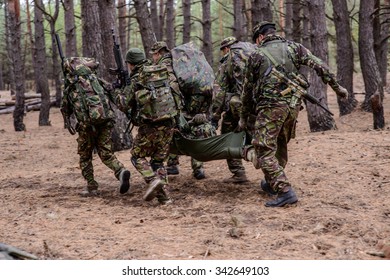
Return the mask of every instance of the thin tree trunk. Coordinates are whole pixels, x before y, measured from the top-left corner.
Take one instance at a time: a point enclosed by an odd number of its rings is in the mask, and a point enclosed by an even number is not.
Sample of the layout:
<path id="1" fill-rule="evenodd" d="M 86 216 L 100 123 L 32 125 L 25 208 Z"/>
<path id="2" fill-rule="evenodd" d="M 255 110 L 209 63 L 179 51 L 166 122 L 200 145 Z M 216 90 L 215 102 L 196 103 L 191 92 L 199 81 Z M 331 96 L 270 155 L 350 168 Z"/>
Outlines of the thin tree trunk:
<path id="1" fill-rule="evenodd" d="M 293 4 L 292 5 L 293 12 L 292 10 L 294 16 L 292 18 L 292 39 L 296 42 L 302 43 L 302 15 L 301 17 L 302 11 L 302 6 L 300 2 L 300 0 L 292 0 Z"/>
<path id="2" fill-rule="evenodd" d="M 113 52 L 113 44 L 112 29 L 114 29 L 114 32 L 117 33 L 116 19 L 115 12 L 115 8 L 114 1 L 110 0 L 98 0 L 99 10 L 99 23 L 101 35 L 101 43 L 102 51 L 103 55 L 99 59 L 100 63 L 99 68 L 99 73 L 101 77 L 108 81 L 113 79 L 113 76 L 109 73 L 108 69 L 111 66 L 115 65 L 115 60 Z"/>
<path id="3" fill-rule="evenodd" d="M 47 77 L 46 45 L 45 43 L 44 28 L 43 22 L 44 20 L 42 10 L 36 7 L 34 9 L 35 45 L 35 60 L 34 58 L 36 64 L 35 71 L 39 71 L 35 74 L 36 78 L 37 88 L 40 88 L 41 98 L 41 104 L 39 118 L 39 126 L 47 126 L 51 124 L 49 119 L 51 103 L 50 100 L 50 94 L 49 85 Z M 35 0 L 39 7 L 43 6 L 43 0 Z"/>
<path id="4" fill-rule="evenodd" d="M 213 53 L 212 44 L 211 25 L 210 0 L 205 0 L 203 1 L 202 2 L 202 17 L 203 33 L 203 37 L 202 42 L 203 40 L 202 50 L 206 58 L 210 65 L 213 65 Z"/>
<path id="5" fill-rule="evenodd" d="M 3 61 L 4 61 L 3 59 L 1 63 L 0 61 L 0 90 L 4 90 L 5 88 L 4 84 L 4 80 L 3 73 L 4 75 L 3 66 Z"/>
<path id="6" fill-rule="evenodd" d="M 147 0 L 134 0 L 134 6 L 136 11 L 136 15 L 137 21 L 139 25 L 142 41 L 145 50 L 145 54 L 150 57 L 149 53 L 154 42 L 155 42 L 150 15 L 147 4 Z"/>
<path id="7" fill-rule="evenodd" d="M 39 87 L 38 78 L 39 80 L 39 74 L 38 67 L 39 67 L 36 56 L 36 48 L 33 36 L 34 36 L 34 32 L 32 30 L 31 22 L 32 22 L 31 18 L 29 0 L 25 1 L 26 8 L 27 24 L 28 36 L 30 45 L 29 45 L 31 50 L 32 64 L 34 71 L 35 90 L 38 94 L 42 91 Z"/>
<path id="8" fill-rule="evenodd" d="M 76 29 L 74 13 L 74 1 L 72 0 L 63 0 L 62 2 L 64 7 L 64 11 L 65 31 L 66 45 L 65 52 L 65 56 L 68 57 L 78 56 L 77 47 Z"/>
<path id="9" fill-rule="evenodd" d="M 25 86 L 24 82 L 25 80 L 21 49 L 21 27 L 20 8 L 20 4 L 18 0 L 8 0 L 8 6 L 7 4 L 9 21 L 10 39 L 10 45 L 13 47 L 10 49 L 12 66 L 11 71 L 13 71 L 15 80 L 15 90 L 16 98 L 15 109 L 13 113 L 14 125 L 15 131 L 25 131 L 25 124 L 23 123 L 24 115 L 24 98 Z"/>
<path id="10" fill-rule="evenodd" d="M 308 2 L 310 18 L 311 34 L 313 39 L 311 48 L 314 54 L 326 63 L 328 62 L 328 54 L 327 35 L 325 11 L 325 5 L 323 0 L 312 0 Z M 307 102 L 307 107 L 309 124 L 311 132 L 331 130 L 336 128 L 335 122 L 332 116 L 328 114 L 318 106 Z M 327 87 L 315 73 L 310 76 L 310 83 L 311 85 L 309 89 L 310 94 L 318 98 L 327 107 L 327 97 L 326 93 Z"/>
<path id="11" fill-rule="evenodd" d="M 174 0 L 167 0 L 166 3 L 166 42 L 168 46 L 170 49 L 174 47 L 175 45 L 175 31 L 174 27 L 175 21 L 175 17 Z"/>
<path id="12" fill-rule="evenodd" d="M 160 38 L 158 40 L 162 41 L 164 37 L 164 30 L 165 24 L 164 26 L 165 20 L 165 9 L 164 0 L 160 0 L 159 3 L 159 30 Z"/>
<path id="13" fill-rule="evenodd" d="M 236 0 L 232 2 L 234 3 L 233 4 L 234 21 L 233 28 L 233 34 L 236 38 L 237 39 L 241 41 L 243 36 L 243 24 L 242 5 L 242 0 Z"/>
<path id="14" fill-rule="evenodd" d="M 366 111 L 372 111 L 374 119 L 374 128 L 379 129 L 384 127 L 383 105 L 382 101 L 383 95 L 383 88 L 381 81 L 378 64 L 377 63 L 374 50 L 374 36 L 373 25 L 371 17 L 374 12 L 375 0 L 361 0 L 359 11 L 359 53 L 365 88 L 365 99 L 361 107 Z"/>
<path id="15" fill-rule="evenodd" d="M 151 0 L 150 3 L 150 10 L 151 18 L 153 29 L 153 31 L 156 37 L 156 40 L 161 41 L 162 39 L 162 34 L 159 32 L 161 31 L 159 27 L 160 23 L 159 20 L 157 4 L 157 0 Z"/>
<path id="16" fill-rule="evenodd" d="M 183 12 L 183 44 L 190 42 L 191 38 L 191 0 L 183 0 L 183 8 L 182 6 Z"/>
<path id="17" fill-rule="evenodd" d="M 374 49 L 378 65 L 383 86 L 385 87 L 387 83 L 387 66 L 388 58 L 387 60 L 388 50 L 388 41 L 390 21 L 390 0 L 383 0 L 384 4 L 381 6 L 379 0 L 376 0 L 375 6 L 374 21 L 373 20 L 374 26 Z"/>
<path id="18" fill-rule="evenodd" d="M 128 48 L 126 37 L 127 31 L 126 29 L 131 27 L 127 24 L 127 19 L 126 17 L 127 13 L 126 4 L 126 0 L 118 0 L 118 31 L 119 43 L 121 48 L 122 56 L 124 57 Z"/>
<path id="19" fill-rule="evenodd" d="M 12 58 L 12 51 L 13 51 L 11 47 L 12 45 L 11 31 L 10 22 L 9 7 L 8 9 L 9 4 L 7 0 L 5 3 L 5 37 L 6 43 L 7 57 L 6 61 L 8 62 L 8 70 L 9 68 L 8 74 L 9 72 L 8 82 L 10 93 L 11 96 L 15 96 L 16 92 L 15 87 L 16 89 L 15 82 L 15 78 L 13 69 Z"/>
<path id="20" fill-rule="evenodd" d="M 286 1 L 286 6 L 285 25 L 285 34 L 286 38 L 292 40 L 293 38 L 293 18 L 297 15 L 294 15 L 293 10 L 293 2 L 290 0 L 288 1 Z"/>
<path id="21" fill-rule="evenodd" d="M 337 97 L 340 115 L 345 115 L 351 113 L 357 105 L 357 101 L 354 96 L 353 89 L 353 72 L 354 64 L 353 55 L 352 36 L 349 21 L 349 14 L 346 0 L 332 0 L 333 8 L 333 15 L 336 32 L 337 52 L 337 80 L 348 90 L 349 94 L 348 100 L 344 101 Z"/>
<path id="22" fill-rule="evenodd" d="M 36 0 L 35 1 L 36 8 L 41 9 L 47 21 L 49 22 L 51 38 L 52 55 L 53 75 L 53 79 L 55 83 L 56 101 L 56 106 L 59 107 L 61 102 L 62 95 L 61 80 L 60 75 L 61 77 L 61 70 L 58 58 L 57 43 L 56 45 L 55 34 L 56 33 L 55 26 L 56 22 L 58 18 L 59 10 L 59 0 L 55 0 L 54 5 L 54 13 L 52 14 L 48 13 L 45 9 L 43 2 L 42 1 L 42 5 L 39 5 L 39 2 Z"/>

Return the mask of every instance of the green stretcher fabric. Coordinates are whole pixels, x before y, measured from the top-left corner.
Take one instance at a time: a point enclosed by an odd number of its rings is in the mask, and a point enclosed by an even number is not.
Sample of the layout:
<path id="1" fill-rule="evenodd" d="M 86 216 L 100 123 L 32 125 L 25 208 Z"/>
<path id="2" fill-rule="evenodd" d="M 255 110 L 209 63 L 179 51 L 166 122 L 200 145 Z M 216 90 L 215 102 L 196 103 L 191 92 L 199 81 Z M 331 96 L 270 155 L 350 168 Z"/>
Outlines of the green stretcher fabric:
<path id="1" fill-rule="evenodd" d="M 250 145 L 250 137 L 244 132 L 232 132 L 203 139 L 189 139 L 185 137 L 180 133 L 175 133 L 170 148 L 170 153 L 190 156 L 195 159 L 202 162 L 225 159 L 239 159 L 243 158 L 243 151 L 245 147 Z"/>

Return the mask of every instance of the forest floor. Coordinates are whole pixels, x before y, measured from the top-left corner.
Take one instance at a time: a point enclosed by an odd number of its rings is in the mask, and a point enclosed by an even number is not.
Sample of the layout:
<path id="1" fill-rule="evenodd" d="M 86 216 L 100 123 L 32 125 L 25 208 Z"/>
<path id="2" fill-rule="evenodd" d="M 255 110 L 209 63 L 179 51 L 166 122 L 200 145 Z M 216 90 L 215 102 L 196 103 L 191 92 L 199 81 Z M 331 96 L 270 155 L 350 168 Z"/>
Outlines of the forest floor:
<path id="1" fill-rule="evenodd" d="M 305 109 L 300 113 L 296 138 L 289 143 L 289 161 L 286 170 L 299 198 L 297 205 L 275 209 L 267 208 L 263 204 L 271 198 L 259 191 L 259 183 L 264 175 L 249 163 L 244 162 L 250 183 L 238 185 L 222 183 L 223 179 L 231 176 L 224 161 L 205 162 L 206 179 L 198 181 L 191 176 L 190 158 L 183 156 L 180 160 L 180 176 L 170 176 L 171 194 L 175 203 L 162 207 L 156 201 L 148 202 L 141 200 L 145 190 L 145 184 L 130 162 L 129 150 L 118 152 L 117 156 L 131 172 L 131 191 L 123 196 L 119 194 L 117 181 L 112 173 L 95 155 L 94 162 L 96 179 L 100 184 L 101 195 L 96 197 L 82 197 L 78 194 L 85 186 L 78 164 L 76 136 L 70 135 L 64 127 L 59 109 L 53 108 L 50 113 L 51 127 L 38 127 L 39 112 L 28 112 L 24 119 L 26 132 L 14 132 L 12 114 L 0 115 L 0 242 L 12 245 L 35 255 L 42 259 L 182 259 L 235 259 L 316 260 L 332 259 L 379 260 L 379 244 L 390 241 L 390 132 L 389 125 L 382 131 L 374 131 L 372 114 L 357 110 L 350 115 L 339 117 L 334 93 L 329 90 L 329 106 L 336 116 L 337 130 L 315 133 L 310 133 Z M 384 102 L 386 122 L 390 122 L 390 98 L 387 93 Z M 358 83 L 356 92 L 364 91 Z M 361 102 L 364 96 L 360 94 L 356 98 Z M 5 98 L 6 92 L 0 92 Z"/>

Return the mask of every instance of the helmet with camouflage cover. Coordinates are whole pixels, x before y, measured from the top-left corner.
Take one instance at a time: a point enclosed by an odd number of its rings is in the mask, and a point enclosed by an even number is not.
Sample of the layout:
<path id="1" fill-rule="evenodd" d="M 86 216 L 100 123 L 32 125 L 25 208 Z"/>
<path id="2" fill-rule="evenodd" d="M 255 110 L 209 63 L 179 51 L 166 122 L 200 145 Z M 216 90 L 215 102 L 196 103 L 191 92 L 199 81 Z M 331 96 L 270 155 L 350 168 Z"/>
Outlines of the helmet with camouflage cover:
<path id="1" fill-rule="evenodd" d="M 131 64 L 136 65 L 146 59 L 144 52 L 141 49 L 137 48 L 131 48 L 127 51 L 126 56 L 126 62 L 130 63 Z"/>
<path id="2" fill-rule="evenodd" d="M 220 50 L 225 49 L 223 48 L 228 47 L 233 44 L 239 41 L 234 37 L 232 36 L 229 37 L 225 37 L 227 38 L 223 39 L 220 45 Z"/>
<path id="3" fill-rule="evenodd" d="M 254 26 L 252 32 L 253 36 L 252 38 L 254 42 L 255 42 L 257 38 L 260 34 L 264 34 L 264 32 L 270 28 L 276 29 L 276 24 L 271 22 L 266 21 L 262 21 Z"/>
<path id="4" fill-rule="evenodd" d="M 154 43 L 151 49 L 150 53 L 153 54 L 154 54 L 158 52 L 162 49 L 164 48 L 168 51 L 170 50 L 167 45 L 166 42 L 162 41 L 157 41 L 159 42 Z"/>

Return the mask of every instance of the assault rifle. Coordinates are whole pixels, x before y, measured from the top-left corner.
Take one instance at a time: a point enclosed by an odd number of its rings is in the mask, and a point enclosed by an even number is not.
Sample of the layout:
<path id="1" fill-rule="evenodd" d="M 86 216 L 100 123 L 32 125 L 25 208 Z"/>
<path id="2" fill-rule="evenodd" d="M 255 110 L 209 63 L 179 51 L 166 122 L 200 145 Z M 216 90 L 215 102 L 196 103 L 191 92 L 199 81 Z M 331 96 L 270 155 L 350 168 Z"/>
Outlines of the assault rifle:
<path id="1" fill-rule="evenodd" d="M 274 67 L 270 66 L 271 68 L 272 69 L 267 69 L 268 74 L 272 74 L 273 75 L 277 78 L 285 83 L 288 87 L 280 93 L 283 95 L 283 96 L 292 91 L 294 95 L 298 97 L 298 98 L 303 97 L 310 102 L 320 107 L 324 110 L 329 114 L 333 116 L 334 114 L 327 108 L 322 104 L 320 100 L 313 96 L 308 93 L 305 89 L 308 85 L 308 84 L 305 80 L 294 73 L 289 73 L 292 77 L 298 81 L 298 83 L 288 78 L 285 74 L 278 70 Z"/>
<path id="2" fill-rule="evenodd" d="M 112 29 L 113 43 L 113 50 L 117 68 L 110 68 L 109 70 L 110 74 L 115 75 L 117 76 L 117 80 L 114 84 L 114 87 L 122 88 L 125 86 L 130 85 L 130 79 L 128 71 L 124 67 L 124 66 L 120 49 L 120 46 L 116 41 L 114 30 L 115 29 Z"/>
<path id="3" fill-rule="evenodd" d="M 74 128 L 71 123 L 70 118 L 67 113 L 65 108 L 61 108 L 61 112 L 64 120 L 64 125 L 68 130 L 71 135 L 75 135 L 76 133 L 75 129 Z M 64 80 L 66 83 L 66 74 L 64 70 L 64 62 L 65 58 L 63 54 L 62 48 L 59 36 L 56 32 L 55 35 L 55 37 L 59 53 L 61 59 L 61 63 L 62 69 L 64 76 Z"/>

